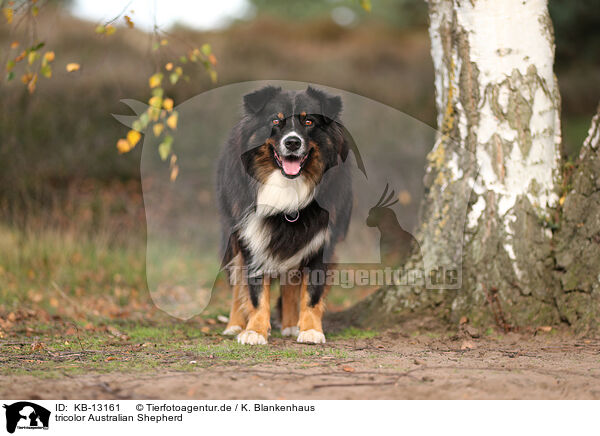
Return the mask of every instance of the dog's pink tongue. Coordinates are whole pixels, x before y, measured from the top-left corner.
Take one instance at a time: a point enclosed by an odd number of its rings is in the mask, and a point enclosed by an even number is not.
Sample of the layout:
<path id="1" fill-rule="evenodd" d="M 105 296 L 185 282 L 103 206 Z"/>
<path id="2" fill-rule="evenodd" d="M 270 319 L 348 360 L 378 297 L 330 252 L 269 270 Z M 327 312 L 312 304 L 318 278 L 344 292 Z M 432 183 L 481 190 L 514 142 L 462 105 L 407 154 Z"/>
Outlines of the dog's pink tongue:
<path id="1" fill-rule="evenodd" d="M 301 164 L 300 160 L 289 160 L 284 158 L 283 160 L 282 158 L 282 164 L 284 172 L 288 175 L 296 175 L 300 172 L 301 168 Z"/>

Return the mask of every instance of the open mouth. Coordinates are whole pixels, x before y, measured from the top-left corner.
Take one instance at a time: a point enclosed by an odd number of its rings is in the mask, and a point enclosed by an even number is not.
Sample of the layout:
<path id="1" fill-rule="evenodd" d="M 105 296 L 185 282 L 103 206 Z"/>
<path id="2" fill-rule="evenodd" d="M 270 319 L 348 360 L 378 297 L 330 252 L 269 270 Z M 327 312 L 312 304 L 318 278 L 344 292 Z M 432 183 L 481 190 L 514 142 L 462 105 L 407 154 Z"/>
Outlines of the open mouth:
<path id="1" fill-rule="evenodd" d="M 308 158 L 310 154 L 310 150 L 303 156 L 280 156 L 274 148 L 273 149 L 275 160 L 285 176 L 290 177 L 295 177 L 299 175 Z"/>

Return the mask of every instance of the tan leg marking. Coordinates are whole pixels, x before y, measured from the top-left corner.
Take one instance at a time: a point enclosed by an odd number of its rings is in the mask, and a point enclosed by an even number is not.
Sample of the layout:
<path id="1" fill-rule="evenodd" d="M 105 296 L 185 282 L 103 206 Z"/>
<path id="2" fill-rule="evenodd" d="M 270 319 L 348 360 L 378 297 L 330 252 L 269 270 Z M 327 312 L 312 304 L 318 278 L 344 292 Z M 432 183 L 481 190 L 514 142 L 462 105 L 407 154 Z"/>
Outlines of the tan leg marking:
<path id="1" fill-rule="evenodd" d="M 248 318 L 248 312 L 246 309 L 246 303 L 249 297 L 247 286 L 243 280 L 242 273 L 243 260 L 240 253 L 236 257 L 234 262 L 235 268 L 232 274 L 233 276 L 233 296 L 229 319 L 227 326 L 223 333 L 226 335 L 236 335 L 242 331 L 246 326 Z"/>
<path id="2" fill-rule="evenodd" d="M 310 298 L 308 291 L 308 277 L 304 276 L 301 288 L 300 297 L 300 312 L 298 325 L 300 332 L 297 339 L 298 342 L 311 343 L 324 343 L 326 342 L 322 327 L 322 317 L 325 309 L 324 304 L 325 291 L 319 302 L 314 306 L 309 306 Z"/>
<path id="3" fill-rule="evenodd" d="M 298 324 L 299 318 L 299 311 L 300 291 L 301 285 L 286 284 L 281 286 L 282 309 L 281 312 L 282 319 L 281 320 L 281 332 L 282 336 L 297 336 L 299 332 Z"/>
<path id="4" fill-rule="evenodd" d="M 254 308 L 250 301 L 247 305 L 251 306 L 248 323 L 245 330 L 237 336 L 238 343 L 254 345 L 258 344 L 262 345 L 267 344 L 268 335 L 271 327 L 270 324 L 270 278 L 267 276 L 263 276 L 263 285 L 261 294 L 259 298 L 259 303 L 257 308 Z"/>

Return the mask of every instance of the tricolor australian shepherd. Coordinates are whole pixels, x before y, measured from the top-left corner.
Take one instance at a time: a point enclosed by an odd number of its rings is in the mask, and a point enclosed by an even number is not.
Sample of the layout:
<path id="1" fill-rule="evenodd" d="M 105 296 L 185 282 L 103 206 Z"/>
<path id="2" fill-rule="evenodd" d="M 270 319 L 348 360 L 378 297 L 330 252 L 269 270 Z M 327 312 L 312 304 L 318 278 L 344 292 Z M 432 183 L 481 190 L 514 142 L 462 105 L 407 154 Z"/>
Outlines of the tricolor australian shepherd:
<path id="1" fill-rule="evenodd" d="M 219 160 L 217 179 L 217 196 L 222 217 L 224 258 L 233 288 L 233 301 L 228 325 L 224 334 L 237 335 L 238 342 L 245 344 L 266 344 L 270 329 L 270 286 L 273 279 L 279 279 L 281 292 L 281 333 L 285 336 L 297 336 L 297 342 L 325 343 L 322 322 L 326 284 L 327 267 L 334 245 L 345 236 L 350 219 L 352 204 L 351 177 L 348 165 L 342 165 L 349 153 L 350 138 L 339 122 L 342 105 L 341 98 L 311 87 L 303 91 L 287 91 L 277 87 L 268 86 L 243 96 L 243 118 L 234 128 Z"/>

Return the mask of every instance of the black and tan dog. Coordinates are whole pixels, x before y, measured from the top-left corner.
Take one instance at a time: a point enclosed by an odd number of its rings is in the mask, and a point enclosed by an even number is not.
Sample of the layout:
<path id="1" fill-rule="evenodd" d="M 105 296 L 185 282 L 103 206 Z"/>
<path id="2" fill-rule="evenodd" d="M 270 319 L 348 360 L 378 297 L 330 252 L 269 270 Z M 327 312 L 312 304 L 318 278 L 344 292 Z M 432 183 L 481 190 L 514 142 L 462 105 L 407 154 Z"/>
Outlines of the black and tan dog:
<path id="1" fill-rule="evenodd" d="M 288 91 L 268 86 L 243 96 L 244 115 L 234 128 L 221 154 L 217 177 L 217 195 L 222 218 L 224 262 L 228 269 L 233 289 L 233 302 L 226 334 L 237 334 L 237 341 L 244 344 L 266 344 L 270 329 L 270 287 L 273 279 L 280 280 L 282 336 L 297 335 L 298 342 L 325 343 L 322 325 L 327 269 L 335 244 L 345 236 L 351 215 L 352 195 L 350 169 L 343 163 L 349 154 L 351 140 L 339 121 L 342 104 L 341 98 L 311 87 L 303 91 Z"/>

